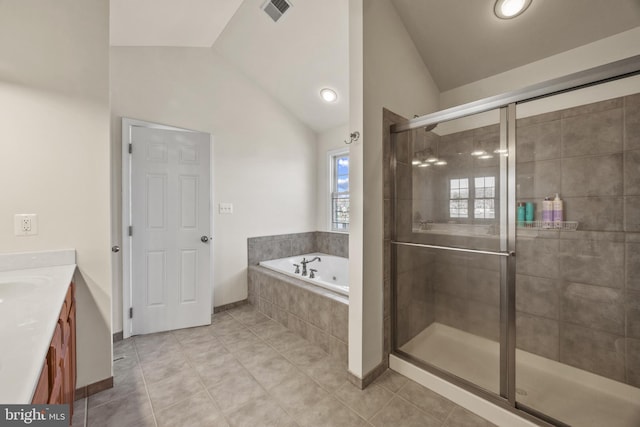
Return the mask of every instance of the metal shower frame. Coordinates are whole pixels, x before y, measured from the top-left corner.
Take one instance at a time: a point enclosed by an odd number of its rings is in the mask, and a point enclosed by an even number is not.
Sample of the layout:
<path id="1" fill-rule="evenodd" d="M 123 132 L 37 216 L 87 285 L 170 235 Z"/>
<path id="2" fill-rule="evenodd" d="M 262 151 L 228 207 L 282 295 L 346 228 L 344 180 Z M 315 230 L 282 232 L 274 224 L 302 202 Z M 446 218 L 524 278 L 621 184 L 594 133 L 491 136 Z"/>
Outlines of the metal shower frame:
<path id="1" fill-rule="evenodd" d="M 566 426 L 563 423 L 516 401 L 516 377 L 515 373 L 516 331 L 515 316 L 516 240 L 516 105 L 546 97 L 640 74 L 640 55 L 631 57 L 526 87 L 522 89 L 490 97 L 415 118 L 405 123 L 391 125 L 390 134 L 395 134 L 436 125 L 440 123 L 498 109 L 500 113 L 500 149 L 508 149 L 509 156 L 500 160 L 501 182 L 507 182 L 501 186 L 501 199 L 508 203 L 501 203 L 501 230 L 506 230 L 506 235 L 501 231 L 500 250 L 495 252 L 406 242 L 399 241 L 396 227 L 397 177 L 395 138 L 390 138 L 390 153 L 391 205 L 390 209 L 391 257 L 391 353 L 474 394 L 532 421 L 543 422 L 547 425 Z M 396 250 L 397 246 L 407 246 L 500 256 L 500 392 L 496 394 L 481 388 L 475 384 L 416 358 L 398 349 L 397 340 L 397 315 L 396 311 L 397 293 L 397 259 Z"/>

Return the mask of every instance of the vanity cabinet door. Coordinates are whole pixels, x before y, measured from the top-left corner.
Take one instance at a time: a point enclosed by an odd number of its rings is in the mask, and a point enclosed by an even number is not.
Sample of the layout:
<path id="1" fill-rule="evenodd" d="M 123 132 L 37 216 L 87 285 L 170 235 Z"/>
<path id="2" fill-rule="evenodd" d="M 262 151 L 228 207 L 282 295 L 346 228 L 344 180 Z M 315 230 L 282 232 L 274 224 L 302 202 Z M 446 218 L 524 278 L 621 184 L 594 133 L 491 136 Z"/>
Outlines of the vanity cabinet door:
<path id="1" fill-rule="evenodd" d="M 49 367 L 47 361 L 45 359 L 42 369 L 34 395 L 32 400 L 32 404 L 48 404 L 49 392 L 49 384 L 48 380 L 49 374 Z"/>
<path id="2" fill-rule="evenodd" d="M 75 285 L 71 282 L 61 309 L 60 314 L 38 382 L 37 386 L 32 399 L 32 404 L 69 404 L 71 417 L 73 414 L 73 403 L 75 399 L 76 375 L 76 320 Z"/>
<path id="3" fill-rule="evenodd" d="M 49 367 L 48 373 L 49 391 L 49 404 L 58 404 L 62 403 L 62 371 L 61 360 L 63 352 L 62 334 L 63 336 L 62 326 L 60 322 L 58 322 L 49 349 L 47 359 L 47 363 Z"/>

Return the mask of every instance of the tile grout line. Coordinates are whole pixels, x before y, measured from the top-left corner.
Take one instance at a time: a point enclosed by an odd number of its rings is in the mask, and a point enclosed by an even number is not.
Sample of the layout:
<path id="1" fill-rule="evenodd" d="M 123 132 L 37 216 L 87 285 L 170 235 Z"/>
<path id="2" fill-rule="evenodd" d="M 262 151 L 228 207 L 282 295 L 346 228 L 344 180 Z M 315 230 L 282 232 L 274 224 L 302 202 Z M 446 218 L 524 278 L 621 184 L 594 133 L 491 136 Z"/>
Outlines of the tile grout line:
<path id="1" fill-rule="evenodd" d="M 190 367 L 195 370 L 199 380 L 205 391 L 209 397 L 220 411 L 227 424 L 231 425 L 227 416 L 216 399 L 212 396 L 199 373 L 197 369 L 191 365 L 192 361 L 188 356 L 187 359 Z M 226 350 L 228 354 L 232 356 L 236 362 L 242 366 L 256 383 L 264 391 L 267 396 L 271 397 L 267 391 L 246 367 L 224 343 L 224 340 L 218 338 L 211 334 L 215 338 L 219 341 L 221 346 Z M 253 334 L 259 339 L 263 340 L 244 324 L 237 319 L 230 313 L 227 315 L 237 322 L 247 330 Z M 248 401 L 233 410 L 236 411 L 254 401 Z M 211 326 L 213 326 L 212 322 Z"/>
<path id="2" fill-rule="evenodd" d="M 407 381 L 403 386 L 399 388 L 396 394 L 397 398 L 412 406 L 424 415 L 439 422 L 441 422 L 437 418 L 416 405 L 416 404 L 404 397 L 400 395 L 400 391 L 409 385 L 411 381 Z M 445 419 L 440 426 L 443 426 L 446 421 L 454 410 L 458 405 L 438 393 L 437 394 L 441 397 L 454 404 L 454 405 Z M 431 390 L 425 387 L 427 390 Z"/>
<path id="3" fill-rule="evenodd" d="M 150 396 L 146 379 L 141 364 L 141 360 L 136 343 L 134 338 L 134 348 L 136 355 L 137 363 L 142 373 L 142 377 L 145 390 L 148 401 L 151 408 L 152 416 L 155 426 L 158 427 L 157 419 L 155 414 L 155 410 L 152 402 Z"/>
<path id="4" fill-rule="evenodd" d="M 392 397 L 380 408 L 372 414 L 369 418 L 365 420 L 371 423 L 371 419 L 372 420 L 386 408 L 389 406 L 396 396 L 400 397 L 395 393 L 385 388 L 380 386 L 382 388 L 387 391 L 389 391 L 392 395 Z M 370 386 L 374 385 L 372 383 Z"/>
<path id="5" fill-rule="evenodd" d="M 447 424 L 447 422 L 452 415 L 456 408 L 455 406 L 454 406 L 447 415 L 447 416 L 444 420 L 441 425 L 443 427 Z"/>
<path id="6" fill-rule="evenodd" d="M 242 362 L 238 360 L 238 361 L 249 373 L 256 382 L 262 387 L 266 394 L 272 401 L 276 402 L 277 406 L 297 425 L 299 426 L 296 417 L 285 408 L 283 407 L 281 403 L 276 397 L 271 394 L 271 392 L 264 387 L 262 385 L 245 366 Z M 295 368 L 298 372 L 306 376 L 306 374 L 301 370 L 299 366 L 292 362 L 283 355 L 279 350 L 274 347 L 263 338 L 257 335 L 254 331 L 247 327 L 247 329 L 257 337 L 260 341 L 274 350 L 278 355 L 282 357 Z M 284 380 L 272 387 L 272 389 L 282 384 Z M 266 316 L 264 316 L 271 320 L 275 320 Z M 309 377 L 312 381 L 314 379 Z M 240 323 L 245 326 L 241 321 Z"/>
<path id="7" fill-rule="evenodd" d="M 311 375 L 302 370 L 302 368 L 286 356 L 284 352 L 277 349 L 263 338 L 259 337 L 264 343 L 268 345 L 296 368 L 298 372 L 310 379 L 315 384 L 328 394 L 329 397 L 332 398 L 342 406 L 362 420 L 367 424 L 372 425 L 369 421 L 373 416 L 368 419 L 360 414 L 360 413 L 346 403 L 337 395 L 337 391 L 347 383 L 349 382 L 345 379 L 342 385 L 333 391 L 329 389 L 322 384 Z M 289 332 L 297 334 L 278 322 L 276 320 L 265 315 L 271 321 L 275 322 L 286 330 L 282 332 Z M 300 337 L 309 344 L 313 345 L 321 349 L 318 345 L 309 341 L 305 337 Z M 332 359 L 332 355 L 323 350 L 326 354 L 326 358 Z M 392 399 L 390 399 L 385 406 L 387 406 Z M 296 420 L 293 416 L 292 419 Z M 344 369 L 341 366 L 340 369 Z M 376 415 L 378 411 L 373 415 Z"/>
<path id="8" fill-rule="evenodd" d="M 282 357 L 295 368 L 297 372 L 312 381 L 316 385 L 326 392 L 328 397 L 333 398 L 341 405 L 343 406 L 366 422 L 367 420 L 339 399 L 337 397 L 334 392 L 327 389 L 314 378 L 302 370 L 300 366 L 295 363 L 286 356 L 284 352 L 279 350 L 265 340 L 267 339 L 257 335 L 251 328 L 251 326 L 256 326 L 258 323 L 248 326 L 241 322 L 239 323 L 243 324 L 251 332 L 255 335 L 265 344 L 274 350 L 278 355 Z M 262 387 L 265 391 L 267 396 L 274 401 L 277 402 L 277 406 L 281 409 L 298 425 L 297 418 L 285 408 L 284 409 L 277 398 L 271 394 L 271 392 L 264 387 Z M 282 333 L 290 332 L 294 333 L 275 320 L 265 315 L 269 319 L 265 322 L 274 321 L 285 329 Z M 277 387 L 285 381 L 282 381 L 276 385 L 273 388 Z M 300 337 L 310 344 L 314 344 L 304 338 Z M 240 360 L 239 363 L 249 371 Z M 256 380 L 260 386 L 262 386 L 257 379 Z M 248 373 L 255 379 L 251 373 L 251 372 Z M 331 356 L 327 352 L 327 357 Z"/>

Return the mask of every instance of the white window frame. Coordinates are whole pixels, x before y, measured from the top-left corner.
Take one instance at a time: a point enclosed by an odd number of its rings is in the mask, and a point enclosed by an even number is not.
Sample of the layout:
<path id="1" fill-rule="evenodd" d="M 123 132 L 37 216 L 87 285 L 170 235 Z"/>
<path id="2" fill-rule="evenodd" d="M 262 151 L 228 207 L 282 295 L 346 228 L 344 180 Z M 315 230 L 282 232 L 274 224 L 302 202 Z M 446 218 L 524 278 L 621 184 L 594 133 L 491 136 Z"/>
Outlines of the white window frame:
<path id="1" fill-rule="evenodd" d="M 453 219 L 469 219 L 469 212 L 471 187 L 470 189 L 471 183 L 469 177 L 463 177 L 461 178 L 457 178 L 449 179 L 449 208 L 448 206 L 449 213 L 449 217 Z M 466 202 L 467 206 L 467 215 L 463 216 L 460 216 L 458 208 L 458 215 L 452 215 L 451 202 L 453 201 L 462 202 Z M 460 195 L 455 198 L 452 197 L 453 187 L 453 183 L 454 181 L 458 182 L 458 190 L 467 189 L 467 197 L 460 197 Z M 466 181 L 466 187 L 460 187 L 460 181 Z"/>
<path id="2" fill-rule="evenodd" d="M 328 225 L 328 230 L 332 232 L 343 233 L 349 233 L 349 227 L 345 230 L 337 230 L 333 228 L 333 190 L 336 183 L 335 181 L 336 173 L 334 166 L 334 158 L 346 155 L 350 155 L 350 150 L 347 148 L 336 149 L 327 151 L 328 181 L 327 201 Z"/>
<path id="3" fill-rule="evenodd" d="M 454 178 L 449 178 L 448 189 L 448 201 L 449 199 L 448 214 L 449 218 L 453 220 L 471 220 L 475 221 L 480 220 L 495 220 L 496 190 L 496 177 L 491 175 L 487 176 L 482 176 L 477 176 Z M 486 216 L 487 208 L 483 208 L 483 216 L 481 217 L 476 216 L 475 206 L 476 202 L 481 200 L 484 201 L 492 201 L 494 205 L 493 217 Z M 467 180 L 467 197 L 452 198 L 453 185 L 453 181 L 458 181 L 461 180 Z M 453 201 L 466 201 L 467 205 L 467 216 L 452 216 L 451 203 Z M 478 197 L 478 189 L 482 188 L 485 189 L 493 188 L 493 197 L 482 197 Z M 483 182 L 488 179 L 493 180 L 493 186 L 488 186 L 478 187 L 476 181 L 483 178 Z M 460 189 L 465 187 L 457 187 Z"/>
<path id="4" fill-rule="evenodd" d="M 477 176 L 473 178 L 473 218 L 483 220 L 483 219 L 490 220 L 495 219 L 496 190 L 496 176 Z M 493 204 L 493 216 L 486 216 L 489 211 L 486 207 L 482 208 L 483 216 L 476 216 L 476 201 L 484 201 L 482 202 L 491 201 Z M 485 191 L 491 187 L 493 190 L 493 197 L 487 197 L 486 192 L 483 197 L 478 197 L 478 191 L 481 187 Z M 480 187 L 477 185 L 477 181 L 482 178 L 484 186 Z M 487 186 L 486 183 L 487 179 L 493 181 L 493 186 Z"/>

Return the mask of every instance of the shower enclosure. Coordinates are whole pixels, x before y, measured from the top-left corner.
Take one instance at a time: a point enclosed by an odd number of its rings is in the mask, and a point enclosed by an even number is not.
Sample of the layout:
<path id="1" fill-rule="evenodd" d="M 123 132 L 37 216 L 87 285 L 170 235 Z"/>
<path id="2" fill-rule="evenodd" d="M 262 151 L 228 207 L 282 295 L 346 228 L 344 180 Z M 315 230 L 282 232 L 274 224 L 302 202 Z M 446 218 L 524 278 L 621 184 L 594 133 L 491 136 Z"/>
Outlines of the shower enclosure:
<path id="1" fill-rule="evenodd" d="M 506 408 L 554 425 L 595 426 L 640 426 L 640 95 L 639 58 L 631 59 L 504 96 L 443 111 L 391 126 L 389 172 L 391 207 L 386 220 L 390 226 L 391 328 L 391 350 L 395 355 Z M 542 221 L 543 199 L 557 194 L 563 199 L 563 220 Z M 534 214 L 518 217 L 518 208 Z"/>

